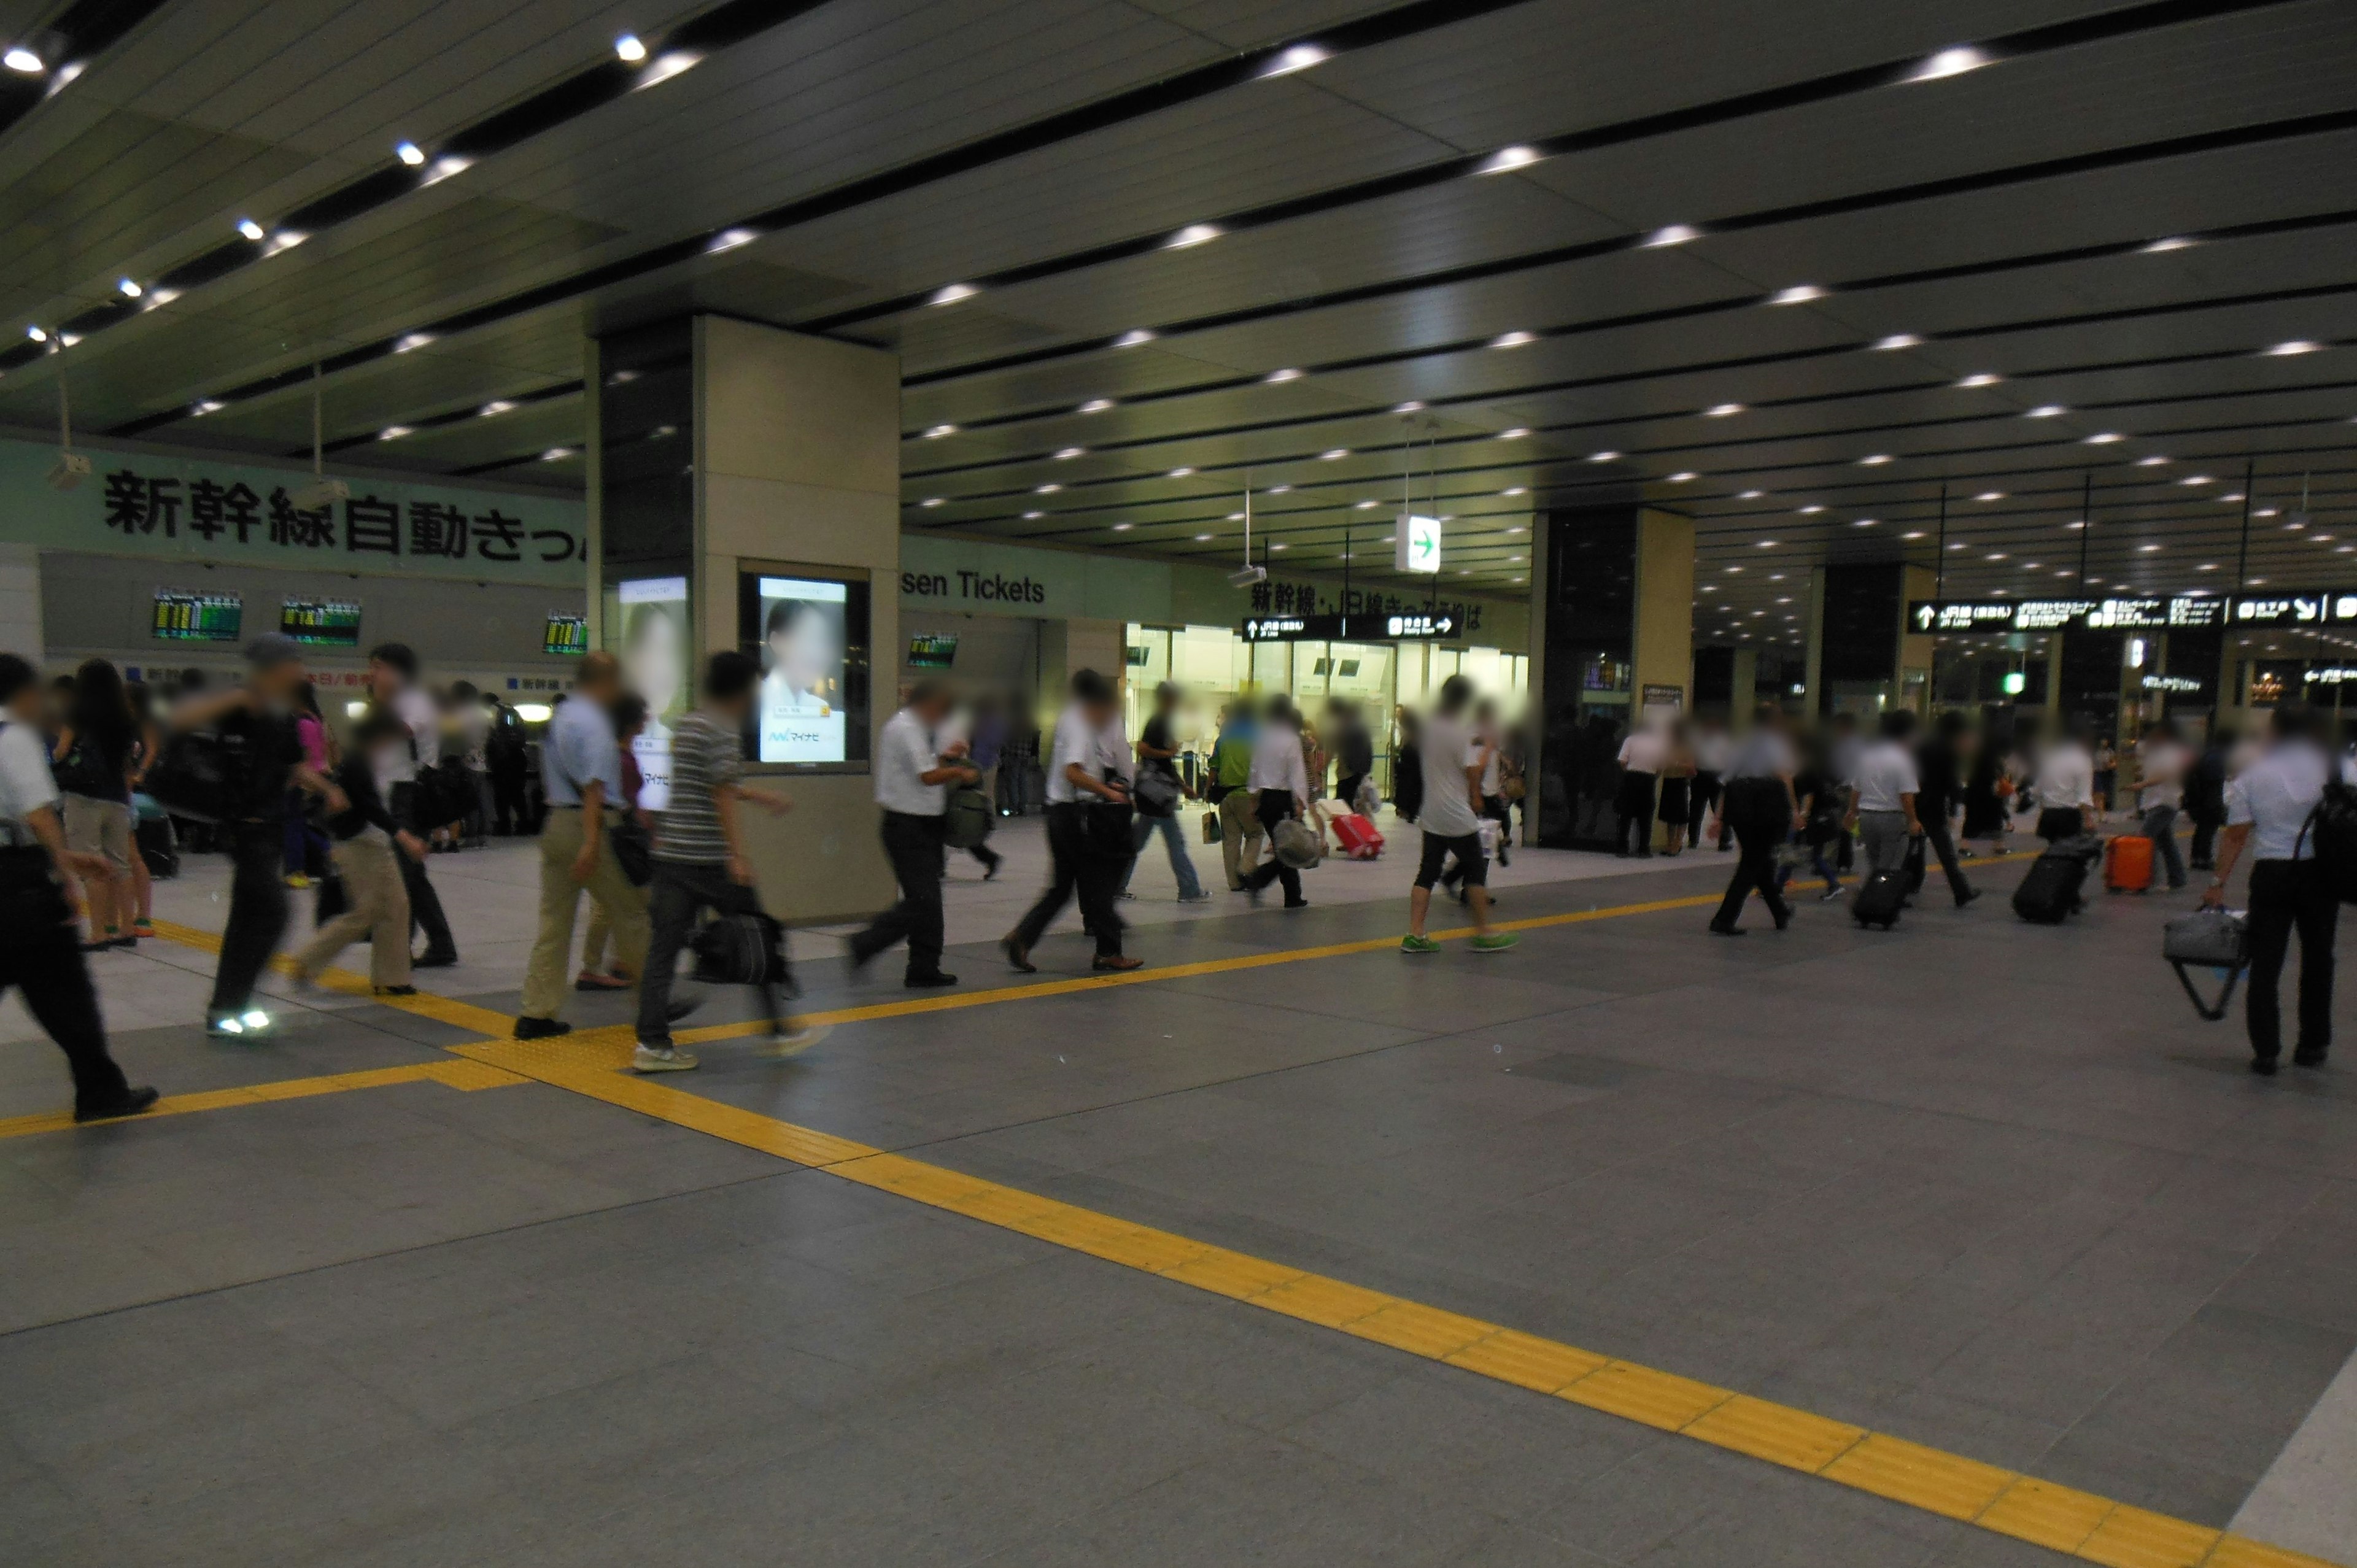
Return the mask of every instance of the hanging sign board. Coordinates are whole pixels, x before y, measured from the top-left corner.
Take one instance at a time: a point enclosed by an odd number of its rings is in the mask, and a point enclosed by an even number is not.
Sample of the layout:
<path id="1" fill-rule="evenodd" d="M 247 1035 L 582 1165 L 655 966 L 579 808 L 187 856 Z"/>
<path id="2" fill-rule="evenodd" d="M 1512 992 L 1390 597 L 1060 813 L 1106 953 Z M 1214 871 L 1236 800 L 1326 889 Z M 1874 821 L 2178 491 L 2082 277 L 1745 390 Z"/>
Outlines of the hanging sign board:
<path id="1" fill-rule="evenodd" d="M 1266 615 L 1247 618 L 1239 628 L 1239 634 L 1245 642 L 1314 640 L 1367 641 L 1446 640 L 1462 637 L 1465 628 L 1458 614 L 1446 608 L 1436 611 L 1363 612 L 1342 615 Z"/>
<path id="2" fill-rule="evenodd" d="M 2180 629 L 2213 628 L 2223 624 L 2230 603 L 2239 608 L 2243 601 L 2195 594 L 2161 597 L 2124 597 L 2061 599 L 1911 600 L 1908 607 L 1908 630 L 1920 634 L 1986 634 L 2041 633 L 2070 629 Z M 2357 618 L 2357 596 L 2351 596 L 2352 618 Z"/>
<path id="3" fill-rule="evenodd" d="M 1396 571 L 1437 575 L 1441 565 L 1442 524 L 1440 519 L 1404 513 L 1398 518 L 1394 537 Z"/>

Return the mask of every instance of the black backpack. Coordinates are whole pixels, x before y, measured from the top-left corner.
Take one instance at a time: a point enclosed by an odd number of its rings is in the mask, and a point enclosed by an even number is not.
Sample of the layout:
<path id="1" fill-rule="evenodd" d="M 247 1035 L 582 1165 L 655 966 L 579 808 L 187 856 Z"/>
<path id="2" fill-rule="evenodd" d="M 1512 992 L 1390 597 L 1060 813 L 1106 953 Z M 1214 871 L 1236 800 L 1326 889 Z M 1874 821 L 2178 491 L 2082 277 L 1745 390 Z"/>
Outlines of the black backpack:
<path id="1" fill-rule="evenodd" d="M 143 779 L 142 790 L 174 815 L 216 824 L 236 821 L 244 814 L 251 794 L 243 752 L 233 741 L 212 730 L 182 730 L 167 736 L 158 757 Z"/>
<path id="2" fill-rule="evenodd" d="M 2338 901 L 2357 905 L 2357 789 L 2334 777 L 2326 782 L 2321 797 L 2301 831 L 2312 845 L 2315 859 Z"/>

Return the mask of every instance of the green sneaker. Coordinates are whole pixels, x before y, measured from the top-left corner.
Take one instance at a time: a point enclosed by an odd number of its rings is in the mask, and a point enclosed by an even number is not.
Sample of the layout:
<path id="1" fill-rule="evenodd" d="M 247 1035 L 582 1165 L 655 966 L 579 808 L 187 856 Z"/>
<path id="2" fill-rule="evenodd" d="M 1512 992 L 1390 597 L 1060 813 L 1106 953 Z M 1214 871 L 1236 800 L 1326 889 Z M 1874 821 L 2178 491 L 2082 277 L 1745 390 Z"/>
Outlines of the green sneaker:
<path id="1" fill-rule="evenodd" d="M 1478 935 L 1471 939 L 1470 945 L 1474 950 L 1481 952 L 1500 952 L 1516 946 L 1519 940 L 1518 936 L 1509 933 L 1499 932 L 1483 935 Z"/>
<path id="2" fill-rule="evenodd" d="M 1410 934 L 1403 938 L 1400 947 L 1402 953 L 1415 954 L 1431 953 L 1440 950 L 1440 944 L 1427 936 Z"/>

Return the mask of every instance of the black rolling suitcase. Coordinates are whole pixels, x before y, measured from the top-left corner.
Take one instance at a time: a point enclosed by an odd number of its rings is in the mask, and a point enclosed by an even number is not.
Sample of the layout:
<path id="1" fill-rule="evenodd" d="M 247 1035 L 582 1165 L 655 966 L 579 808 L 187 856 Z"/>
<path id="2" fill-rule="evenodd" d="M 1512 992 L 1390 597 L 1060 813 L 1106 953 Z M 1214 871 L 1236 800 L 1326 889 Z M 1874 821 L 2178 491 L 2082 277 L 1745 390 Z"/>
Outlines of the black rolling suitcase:
<path id="1" fill-rule="evenodd" d="M 2056 842 L 2038 858 L 2015 891 L 2012 901 L 2016 914 L 2028 922 L 2052 925 L 2063 923 L 2080 905 L 2082 888 L 2092 865 L 2102 855 L 2102 839 L 2093 834 Z"/>
<path id="2" fill-rule="evenodd" d="M 1862 879 L 1853 897 L 1851 908 L 1854 918 L 1860 926 L 1874 925 L 1889 931 L 1897 922 L 1909 890 L 1907 873 L 1902 870 L 1869 870 Z"/>

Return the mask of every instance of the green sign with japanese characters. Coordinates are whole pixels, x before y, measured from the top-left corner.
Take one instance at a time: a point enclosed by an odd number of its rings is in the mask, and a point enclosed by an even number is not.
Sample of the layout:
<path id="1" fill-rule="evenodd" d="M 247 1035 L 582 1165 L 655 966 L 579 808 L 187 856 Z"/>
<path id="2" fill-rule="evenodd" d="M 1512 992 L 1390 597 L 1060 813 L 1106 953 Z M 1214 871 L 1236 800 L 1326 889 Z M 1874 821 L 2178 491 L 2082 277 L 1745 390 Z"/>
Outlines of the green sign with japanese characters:
<path id="1" fill-rule="evenodd" d="M 0 439 L 0 541 L 60 550 L 183 561 L 579 587 L 585 582 L 586 503 L 576 500 L 479 490 L 432 482 L 340 477 L 350 496 L 306 510 L 293 503 L 310 481 L 308 473 L 199 456 L 81 449 L 93 471 L 71 489 L 59 490 L 46 481 L 59 453 L 48 444 Z"/>

